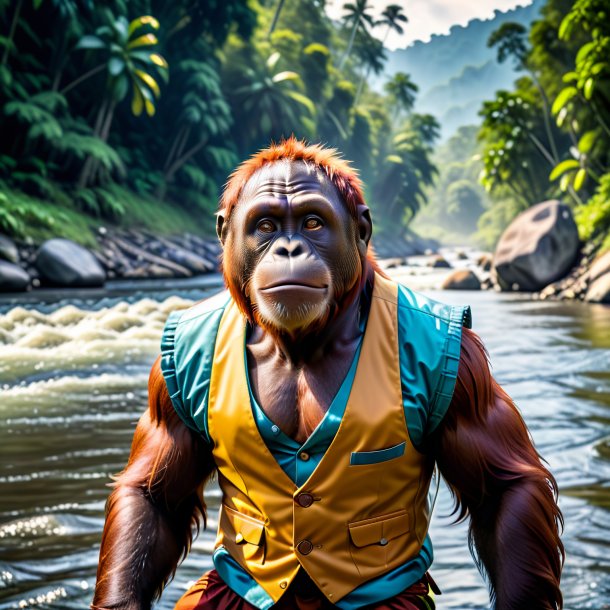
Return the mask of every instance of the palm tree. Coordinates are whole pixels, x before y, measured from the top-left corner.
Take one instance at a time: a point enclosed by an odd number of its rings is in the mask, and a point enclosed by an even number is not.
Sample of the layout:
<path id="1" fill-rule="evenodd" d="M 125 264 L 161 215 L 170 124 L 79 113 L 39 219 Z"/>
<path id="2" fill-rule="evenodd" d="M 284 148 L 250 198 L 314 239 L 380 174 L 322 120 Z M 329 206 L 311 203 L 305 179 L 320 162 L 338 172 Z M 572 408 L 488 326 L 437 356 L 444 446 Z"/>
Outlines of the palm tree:
<path id="1" fill-rule="evenodd" d="M 383 87 L 388 94 L 395 107 L 393 120 L 396 121 L 401 110 L 409 113 L 413 108 L 415 101 L 418 88 L 416 84 L 412 82 L 409 75 L 398 71 Z"/>
<path id="2" fill-rule="evenodd" d="M 354 102 L 357 105 L 362 92 L 364 83 L 368 76 L 371 70 L 377 75 L 383 71 L 384 65 L 387 58 L 384 47 L 382 42 L 366 32 L 357 39 L 356 52 L 363 66 L 362 73 Z"/>
<path id="3" fill-rule="evenodd" d="M 393 30 L 400 34 L 404 34 L 404 29 L 400 23 L 407 23 L 408 19 L 400 5 L 394 4 L 389 4 L 384 10 L 381 16 L 382 18 L 375 23 L 375 27 L 382 25 L 387 25 L 387 29 L 382 42 L 382 47 L 384 46 L 389 34 Z M 357 104 L 361 94 L 365 80 L 368 80 L 371 68 L 377 74 L 382 70 L 376 71 L 373 63 L 369 63 L 366 71 L 362 76 L 359 84 L 355 102 Z"/>
<path id="4" fill-rule="evenodd" d="M 343 69 L 344 65 L 351 53 L 357 30 L 361 28 L 366 31 L 366 25 L 374 26 L 374 21 L 371 15 L 366 12 L 374 8 L 367 4 L 367 0 L 356 0 L 356 3 L 347 3 L 342 6 L 346 13 L 343 19 L 346 24 L 352 23 L 352 29 L 348 45 L 339 65 L 339 69 Z"/>
<path id="5" fill-rule="evenodd" d="M 159 29 L 159 22 L 152 16 L 143 16 L 129 22 L 122 15 L 108 25 L 100 27 L 96 30 L 96 34 L 83 36 L 77 45 L 77 49 L 90 50 L 104 54 L 103 62 L 63 89 L 63 94 L 93 75 L 105 70 L 107 74 L 107 93 L 99 106 L 95 122 L 93 135 L 104 142 L 108 139 L 116 107 L 128 94 L 130 85 L 133 93 L 131 106 L 134 116 L 140 116 L 145 110 L 149 117 L 154 115 L 156 99 L 160 96 L 160 88 L 153 75 L 157 70 L 163 79 L 167 78 L 167 63 L 162 56 L 151 51 L 158 41 L 155 35 L 151 33 L 142 34 L 142 28 Z M 79 189 L 86 186 L 95 169 L 93 160 L 89 157 L 85 163 L 78 182 Z"/>
<path id="6" fill-rule="evenodd" d="M 186 164 L 216 137 L 225 138 L 229 135 L 231 124 L 231 110 L 221 91 L 219 72 L 212 62 L 188 58 L 178 62 L 172 66 L 172 82 L 178 82 L 183 85 L 175 90 L 170 90 L 162 105 L 166 109 L 170 107 L 177 120 L 172 139 L 167 141 L 168 145 L 163 171 L 163 179 L 156 191 L 157 197 L 162 200 L 175 176 Z"/>
<path id="7" fill-rule="evenodd" d="M 438 171 L 430 159 L 430 143 L 425 141 L 419 130 L 407 123 L 404 128 L 392 138 L 392 152 L 385 159 L 375 186 L 377 200 L 384 203 L 382 214 L 383 224 L 389 232 L 394 232 L 412 219 L 427 201 L 425 186 L 431 185 Z"/>
<path id="8" fill-rule="evenodd" d="M 235 82 L 241 84 L 230 93 L 233 109 L 234 123 L 240 130 L 241 135 L 245 134 L 250 143 L 264 145 L 272 137 L 287 136 L 315 116 L 315 107 L 311 100 L 294 86 L 301 85 L 301 78 L 295 71 L 277 71 L 276 67 L 281 55 L 276 51 L 261 65 L 251 65 L 234 75 Z"/>
<path id="9" fill-rule="evenodd" d="M 384 46 L 388 36 L 393 29 L 399 34 L 404 34 L 404 29 L 401 24 L 401 22 L 406 24 L 409 20 L 405 14 L 401 5 L 395 4 L 389 4 L 384 10 L 381 16 L 382 18 L 376 22 L 375 26 L 383 25 L 387 25 L 387 29 L 383 39 Z"/>
<path id="10" fill-rule="evenodd" d="M 546 93 L 533 69 L 528 66 L 528 57 L 531 52 L 527 44 L 528 30 L 522 24 L 509 22 L 503 24 L 489 36 L 487 43 L 488 48 L 497 48 L 497 59 L 500 64 L 511 58 L 515 69 L 519 71 L 524 70 L 529 74 L 540 94 L 543 107 L 543 115 L 546 134 L 555 164 L 559 163 L 559 156 L 551 123 L 550 105 Z"/>

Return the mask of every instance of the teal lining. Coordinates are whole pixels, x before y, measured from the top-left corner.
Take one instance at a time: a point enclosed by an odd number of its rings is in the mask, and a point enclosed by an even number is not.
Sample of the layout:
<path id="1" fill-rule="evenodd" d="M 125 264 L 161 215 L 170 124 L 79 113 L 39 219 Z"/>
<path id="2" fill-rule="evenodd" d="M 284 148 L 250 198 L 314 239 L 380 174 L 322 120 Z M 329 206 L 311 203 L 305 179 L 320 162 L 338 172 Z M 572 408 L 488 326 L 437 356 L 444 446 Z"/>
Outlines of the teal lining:
<path id="1" fill-rule="evenodd" d="M 220 546 L 213 552 L 213 560 L 214 566 L 221 578 L 229 587 L 233 591 L 248 602 L 260 610 L 266 610 L 274 605 L 273 600 L 265 590 L 246 572 L 242 568 L 231 556 L 224 546 Z"/>
<path id="2" fill-rule="evenodd" d="M 399 356 L 403 404 L 408 432 L 415 447 L 420 448 L 427 435 L 438 426 L 448 408 L 456 379 L 459 360 L 462 326 L 471 327 L 470 307 L 453 307 L 432 301 L 399 284 L 398 289 L 398 326 Z M 229 298 L 218 298 L 198 305 L 186 312 L 173 312 L 168 319 L 162 338 L 161 367 L 174 408 L 186 425 L 200 434 L 210 443 L 207 420 L 209 388 L 217 331 Z M 362 341 L 362 336 L 349 370 L 326 414 L 314 432 L 302 446 L 286 435 L 267 417 L 252 395 L 249 377 L 246 374 L 253 413 L 262 438 L 286 474 L 299 486 L 305 482 L 322 458 L 336 434 L 343 416 L 357 367 Z M 433 562 L 431 539 L 427 535 L 419 555 L 402 566 L 360 586 L 336 604 L 342 610 L 353 610 L 394 596 L 422 578 Z M 252 577 L 232 558 L 224 547 L 219 547 L 213 554 L 214 565 L 220 576 L 232 590 L 260 610 L 267 610 L 273 606 L 273 600 Z M 403 454 L 405 449 L 404 444 L 377 451 L 351 453 L 350 464 L 366 464 L 380 462 Z M 304 461 L 298 457 L 304 451 L 310 458 Z M 362 331 L 366 320 L 361 320 Z"/>
<path id="3" fill-rule="evenodd" d="M 444 363 L 439 381 L 435 391 L 431 409 L 429 414 L 426 434 L 431 434 L 438 426 L 444 417 L 450 405 L 457 379 L 460 358 L 462 330 L 464 326 L 470 328 L 472 320 L 470 307 L 452 307 L 451 312 L 447 337 L 444 352 Z"/>
<path id="4" fill-rule="evenodd" d="M 161 368 L 173 406 L 185 425 L 202 436 L 208 444 L 212 444 L 208 433 L 207 411 L 211 374 L 217 333 L 224 311 L 230 300 L 224 292 L 208 300 L 198 304 L 189 310 L 172 312 L 169 316 L 161 340 Z M 197 366 L 192 366 L 193 361 Z"/>
<path id="5" fill-rule="evenodd" d="M 362 342 L 361 336 L 351 365 L 346 376 L 323 418 L 304 444 L 302 445 L 281 431 L 265 413 L 258 403 L 251 389 L 249 375 L 247 375 L 248 387 L 253 414 L 261 436 L 280 466 L 297 486 L 303 485 L 313 472 L 321 460 L 337 432 L 343 417 L 357 368 Z M 304 452 L 308 455 L 308 460 L 303 460 L 298 457 Z"/>
<path id="6" fill-rule="evenodd" d="M 389 448 L 374 451 L 352 452 L 350 459 L 350 465 L 367 465 L 384 462 L 404 455 L 406 445 L 406 441 Z"/>

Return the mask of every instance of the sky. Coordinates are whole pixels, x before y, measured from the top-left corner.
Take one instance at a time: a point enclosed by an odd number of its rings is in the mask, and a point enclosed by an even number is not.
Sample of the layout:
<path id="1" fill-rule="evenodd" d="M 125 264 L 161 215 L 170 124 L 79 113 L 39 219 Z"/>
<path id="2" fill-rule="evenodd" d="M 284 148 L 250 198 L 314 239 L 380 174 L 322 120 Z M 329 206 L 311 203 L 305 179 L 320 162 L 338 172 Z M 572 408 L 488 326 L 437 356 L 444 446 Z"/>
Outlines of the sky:
<path id="1" fill-rule="evenodd" d="M 531 0 L 368 0 L 368 4 L 374 7 L 372 14 L 377 18 L 388 4 L 400 4 L 404 9 L 409 21 L 405 26 L 405 33 L 401 36 L 394 32 L 389 35 L 386 42 L 386 46 L 391 49 L 406 47 L 415 40 L 428 41 L 432 34 L 447 34 L 450 27 L 457 24 L 464 25 L 469 21 L 476 18 L 485 19 L 491 17 L 496 9 L 503 11 L 519 6 L 531 4 Z M 350 0 L 327 0 L 327 13 L 334 19 L 342 18 L 343 12 L 342 6 Z M 378 38 L 383 39 L 386 27 L 378 27 L 373 32 Z"/>

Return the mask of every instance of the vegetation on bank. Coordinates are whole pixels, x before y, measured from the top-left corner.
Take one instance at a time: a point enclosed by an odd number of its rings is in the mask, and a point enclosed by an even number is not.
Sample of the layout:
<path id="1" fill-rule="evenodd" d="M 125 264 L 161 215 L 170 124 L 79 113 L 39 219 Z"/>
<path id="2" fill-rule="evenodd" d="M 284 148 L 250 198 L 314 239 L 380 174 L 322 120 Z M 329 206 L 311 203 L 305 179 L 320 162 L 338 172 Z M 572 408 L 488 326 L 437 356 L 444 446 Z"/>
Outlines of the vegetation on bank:
<path id="1" fill-rule="evenodd" d="M 383 71 L 387 55 L 380 38 L 405 27 L 408 16 L 400 4 L 389 4 L 378 21 L 365 0 L 345 4 L 343 21 L 333 22 L 324 13 L 324 0 L 227 0 L 223 2 L 123 0 L 95 3 L 91 0 L 0 0 L 0 232 L 37 241 L 59 235 L 93 246 L 97 227 L 102 224 L 149 229 L 161 234 L 186 231 L 212 235 L 217 198 L 227 175 L 240 161 L 271 141 L 291 134 L 338 148 L 360 170 L 378 230 L 398 235 L 422 211 L 414 226 L 430 236 L 457 241 L 465 235 L 490 248 L 517 213 L 544 199 L 558 197 L 572 203 L 582 239 L 602 240 L 610 227 L 610 11 L 607 0 L 547 0 L 532 27 L 505 21 L 488 39 L 500 62 L 512 62 L 522 75 L 511 90 L 504 90 L 482 105 L 480 126 L 466 127 L 438 147 L 439 125 L 433 116 L 413 113 L 418 89 L 406 72 L 395 73 L 378 93 L 367 82 Z"/>
<path id="2" fill-rule="evenodd" d="M 212 234 L 217 197 L 227 176 L 237 163 L 271 141 L 291 134 L 336 147 L 359 168 L 379 226 L 394 233 L 406 225 L 425 202 L 425 186 L 432 183 L 436 170 L 429 157 L 439 129 L 434 117 L 411 113 L 417 89 L 405 73 L 395 74 L 382 95 L 368 89 L 367 78 L 382 71 L 385 59 L 383 44 L 371 34 L 375 27 L 381 36 L 403 27 L 407 19 L 401 6 L 389 4 L 380 20 L 375 20 L 365 0 L 345 5 L 343 22 L 333 23 L 326 15 L 320 0 L 206 2 L 191 0 L 162 3 L 140 0 L 95 3 L 90 0 L 0 0 L 0 217 L 0 231 L 17 237 L 39 239 L 47 235 L 62 235 L 90 244 L 97 224 L 138 225 L 164 234 L 184 230 Z"/>
<path id="3" fill-rule="evenodd" d="M 541 16 L 528 31 L 520 24 L 506 23 L 490 37 L 489 44 L 497 49 L 499 61 L 513 61 L 523 74 L 512 91 L 499 91 L 493 100 L 484 103 L 479 137 L 482 144 L 482 182 L 491 196 L 492 206 L 481 218 L 480 227 L 491 244 L 515 215 L 536 202 L 551 198 L 560 198 L 572 204 L 581 238 L 585 240 L 606 240 L 603 248 L 610 247 L 610 80 L 610 4 L 605 0 L 547 0 L 541 11 Z"/>

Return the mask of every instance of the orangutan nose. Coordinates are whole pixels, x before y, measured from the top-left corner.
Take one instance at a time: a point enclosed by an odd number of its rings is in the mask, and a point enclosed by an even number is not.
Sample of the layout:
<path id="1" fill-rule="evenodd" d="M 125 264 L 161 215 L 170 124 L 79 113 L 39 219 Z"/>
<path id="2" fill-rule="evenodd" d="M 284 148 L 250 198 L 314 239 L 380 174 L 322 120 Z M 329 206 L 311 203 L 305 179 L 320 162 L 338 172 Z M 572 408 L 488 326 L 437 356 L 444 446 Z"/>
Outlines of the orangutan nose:
<path id="1" fill-rule="evenodd" d="M 298 239 L 288 239 L 284 237 L 280 237 L 276 242 L 273 252 L 274 255 L 292 258 L 300 256 L 306 253 L 306 249 L 302 241 Z"/>

